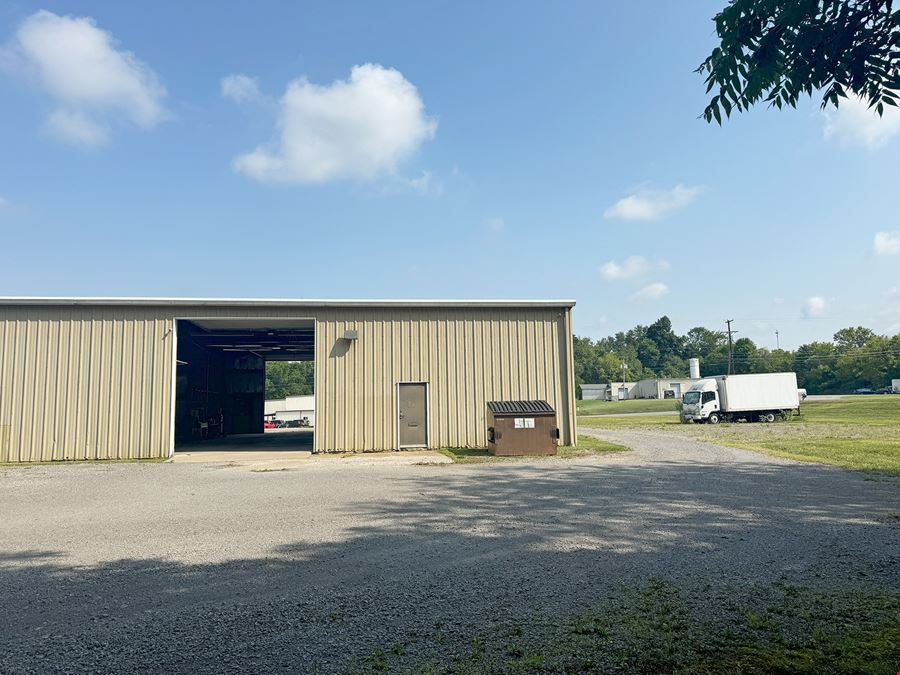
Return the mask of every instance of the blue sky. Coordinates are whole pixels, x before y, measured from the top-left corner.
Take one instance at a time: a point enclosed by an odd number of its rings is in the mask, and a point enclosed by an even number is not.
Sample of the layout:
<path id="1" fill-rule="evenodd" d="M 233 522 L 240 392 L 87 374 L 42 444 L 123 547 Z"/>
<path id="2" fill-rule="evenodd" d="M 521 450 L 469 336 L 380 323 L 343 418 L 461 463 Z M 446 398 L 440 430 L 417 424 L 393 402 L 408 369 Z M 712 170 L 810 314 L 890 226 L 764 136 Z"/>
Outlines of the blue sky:
<path id="1" fill-rule="evenodd" d="M 770 348 L 779 329 L 782 347 L 829 337 L 839 326 L 864 324 L 885 332 L 900 331 L 900 197 L 896 175 L 900 118 L 874 119 L 852 102 L 826 117 L 812 100 L 796 111 L 753 110 L 716 128 L 699 120 L 705 88 L 693 70 L 715 43 L 711 19 L 719 2 L 540 3 L 214 3 L 5 3 L 0 11 L 0 295 L 160 295 L 229 297 L 574 298 L 576 333 L 598 337 L 668 314 L 679 332 L 698 324 L 718 328 L 730 317 L 742 335 Z"/>

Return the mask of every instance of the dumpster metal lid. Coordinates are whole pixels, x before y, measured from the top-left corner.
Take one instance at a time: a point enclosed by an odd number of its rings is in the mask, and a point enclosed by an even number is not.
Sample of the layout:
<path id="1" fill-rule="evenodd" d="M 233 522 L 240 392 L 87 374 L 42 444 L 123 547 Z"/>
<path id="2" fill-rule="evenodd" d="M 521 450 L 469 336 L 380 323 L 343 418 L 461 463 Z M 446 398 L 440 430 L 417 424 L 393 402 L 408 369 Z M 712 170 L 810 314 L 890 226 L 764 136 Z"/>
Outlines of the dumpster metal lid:
<path id="1" fill-rule="evenodd" d="M 546 401 L 540 400 L 530 400 L 526 401 L 490 401 L 486 403 L 493 414 L 506 414 L 525 415 L 555 413 L 555 410 Z"/>

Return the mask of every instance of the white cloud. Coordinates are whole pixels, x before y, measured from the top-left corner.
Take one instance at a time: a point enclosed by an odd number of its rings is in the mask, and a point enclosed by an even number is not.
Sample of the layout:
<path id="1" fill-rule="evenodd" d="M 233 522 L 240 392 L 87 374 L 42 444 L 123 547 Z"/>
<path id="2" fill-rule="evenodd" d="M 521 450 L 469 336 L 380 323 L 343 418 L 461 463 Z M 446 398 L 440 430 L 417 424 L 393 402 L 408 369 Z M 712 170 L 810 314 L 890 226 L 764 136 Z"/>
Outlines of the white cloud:
<path id="1" fill-rule="evenodd" d="M 630 256 L 620 263 L 612 260 L 601 266 L 601 274 L 608 280 L 621 280 L 630 279 L 641 275 L 647 272 L 650 267 L 649 261 L 643 256 Z"/>
<path id="2" fill-rule="evenodd" d="M 57 109 L 48 115 L 45 126 L 50 134 L 63 141 L 76 145 L 91 147 L 101 145 L 108 141 L 108 131 L 105 126 L 94 121 L 89 115 L 77 110 Z"/>
<path id="3" fill-rule="evenodd" d="M 643 302 L 657 300 L 666 295 L 669 291 L 668 286 L 662 282 L 653 282 L 643 287 L 633 294 L 630 298 L 634 301 Z"/>
<path id="4" fill-rule="evenodd" d="M 97 145 L 107 141 L 110 126 L 125 121 L 142 128 L 151 128 L 169 116 L 162 103 L 166 93 L 154 72 L 130 52 L 120 49 L 112 35 L 98 27 L 92 18 L 61 16 L 42 10 L 27 18 L 18 31 L 9 50 L 14 66 L 36 79 L 42 87 L 60 106 L 47 118 L 47 128 L 57 137 L 80 145 Z"/>
<path id="5" fill-rule="evenodd" d="M 444 182 L 430 170 L 422 170 L 418 176 L 410 177 L 397 174 L 391 175 L 389 179 L 378 184 L 377 189 L 367 194 L 392 195 L 416 193 L 423 196 L 434 197 L 439 197 L 443 195 L 445 190 Z"/>
<path id="6" fill-rule="evenodd" d="M 8 216 L 15 216 L 27 212 L 27 208 L 22 204 L 0 195 L 0 218 L 4 218 Z"/>
<path id="7" fill-rule="evenodd" d="M 349 80 L 336 81 L 329 85 L 316 85 L 303 78 L 291 81 L 279 103 L 279 137 L 275 143 L 258 147 L 252 152 L 238 156 L 233 163 L 234 169 L 260 181 L 312 183 L 344 178 L 372 179 L 385 172 L 392 173 L 398 164 L 413 154 L 422 143 L 435 135 L 437 122 L 426 114 L 424 104 L 416 89 L 399 71 L 371 63 L 353 67 Z"/>
<path id="8" fill-rule="evenodd" d="M 435 177 L 431 171 L 423 170 L 421 175 L 417 178 L 409 179 L 405 180 L 407 184 L 411 189 L 424 195 L 439 196 L 443 195 L 444 191 L 444 186 L 441 180 Z"/>
<path id="9" fill-rule="evenodd" d="M 260 99 L 261 95 L 258 85 L 257 79 L 243 74 L 231 74 L 222 78 L 220 83 L 221 95 L 234 101 L 239 103 Z"/>
<path id="10" fill-rule="evenodd" d="M 653 190 L 642 188 L 618 201 L 604 212 L 604 217 L 608 219 L 641 220 L 647 221 L 658 220 L 690 205 L 702 191 L 702 187 L 697 186 L 691 187 L 680 184 L 669 190 Z"/>
<path id="11" fill-rule="evenodd" d="M 505 229 L 505 220 L 500 217 L 495 216 L 488 218 L 484 221 L 486 227 L 492 231 L 499 232 Z"/>
<path id="12" fill-rule="evenodd" d="M 855 97 L 847 99 L 842 99 L 838 110 L 830 110 L 824 113 L 825 120 L 823 132 L 825 138 L 838 140 L 842 145 L 848 146 L 853 145 L 865 147 L 873 150 L 882 147 L 900 132 L 900 109 L 893 106 L 886 106 L 881 117 L 862 100 Z"/>
<path id="13" fill-rule="evenodd" d="M 826 299 L 820 296 L 813 296 L 806 299 L 804 306 L 804 315 L 808 318 L 821 316 L 825 313 L 827 305 Z"/>
<path id="14" fill-rule="evenodd" d="M 654 270 L 667 271 L 671 268 L 669 261 L 662 259 L 651 261 L 644 256 L 636 255 L 627 258 L 620 262 L 613 260 L 607 262 L 600 267 L 600 272 L 605 279 L 612 281 L 616 281 L 633 279 L 641 277 Z"/>
<path id="15" fill-rule="evenodd" d="M 873 246 L 874 254 L 882 256 L 886 256 L 900 254 L 900 232 L 888 232 L 877 232 L 874 237 Z"/>

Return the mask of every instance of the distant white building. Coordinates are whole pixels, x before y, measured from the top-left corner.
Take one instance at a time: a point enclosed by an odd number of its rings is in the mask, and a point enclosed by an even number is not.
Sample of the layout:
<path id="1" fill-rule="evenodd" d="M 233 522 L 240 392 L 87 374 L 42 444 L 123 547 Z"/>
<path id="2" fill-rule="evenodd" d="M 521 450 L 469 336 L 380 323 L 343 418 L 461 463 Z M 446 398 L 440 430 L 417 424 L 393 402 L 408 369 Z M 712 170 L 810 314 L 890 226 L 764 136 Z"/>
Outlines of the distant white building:
<path id="1" fill-rule="evenodd" d="M 631 398 L 646 399 L 681 399 L 683 394 L 697 380 L 688 378 L 648 378 L 638 382 L 634 392 Z"/>
<path id="2" fill-rule="evenodd" d="M 638 383 L 634 382 L 610 382 L 612 383 L 590 384 L 585 384 L 579 385 L 582 393 L 582 400 L 626 400 L 630 398 L 634 398 L 633 393 Z"/>
<path id="3" fill-rule="evenodd" d="M 283 399 L 266 400 L 264 406 L 264 416 L 267 421 L 292 421 L 307 418 L 310 426 L 315 426 L 315 395 L 302 395 L 300 396 L 289 396 Z"/>
<path id="4" fill-rule="evenodd" d="M 605 400 L 609 401 L 618 400 L 643 399 L 679 399 L 700 377 L 699 359 L 691 357 L 688 361 L 690 373 L 690 378 L 648 378 L 635 382 L 617 382 L 579 385 L 582 395 L 582 400 Z M 895 389 L 900 389 L 900 380 L 894 380 Z"/>
<path id="5" fill-rule="evenodd" d="M 580 384 L 581 396 L 582 400 L 608 400 L 608 384 Z"/>
<path id="6" fill-rule="evenodd" d="M 681 399 L 682 395 L 696 380 L 689 378 L 649 378 L 634 382 L 617 382 L 579 385 L 582 393 L 582 400 L 603 400 L 607 401 L 641 399 Z"/>

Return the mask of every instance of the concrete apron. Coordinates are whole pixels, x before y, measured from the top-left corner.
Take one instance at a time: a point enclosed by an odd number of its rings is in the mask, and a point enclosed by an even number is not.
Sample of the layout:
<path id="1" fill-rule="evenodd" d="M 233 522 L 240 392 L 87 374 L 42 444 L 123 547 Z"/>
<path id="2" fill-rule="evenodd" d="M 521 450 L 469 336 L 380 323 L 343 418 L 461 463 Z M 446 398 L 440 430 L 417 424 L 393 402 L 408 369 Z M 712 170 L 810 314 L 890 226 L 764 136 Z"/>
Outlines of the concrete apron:
<path id="1" fill-rule="evenodd" d="M 251 472 L 285 471 L 346 466 L 437 464 L 451 463 L 451 459 L 436 451 L 410 451 L 344 454 L 331 453 L 313 454 L 308 451 L 282 451 L 199 450 L 178 452 L 167 462 L 217 465 L 222 468 L 232 468 Z"/>

